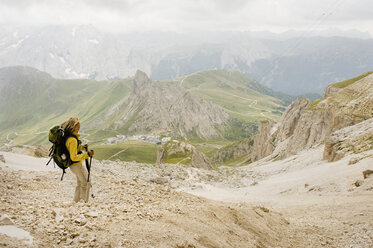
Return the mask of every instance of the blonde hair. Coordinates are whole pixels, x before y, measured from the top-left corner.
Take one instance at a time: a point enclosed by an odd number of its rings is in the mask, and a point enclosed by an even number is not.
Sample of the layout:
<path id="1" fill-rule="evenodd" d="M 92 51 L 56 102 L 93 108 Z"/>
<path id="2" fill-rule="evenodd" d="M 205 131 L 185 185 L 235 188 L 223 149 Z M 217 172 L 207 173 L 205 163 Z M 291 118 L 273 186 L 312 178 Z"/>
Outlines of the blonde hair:
<path id="1" fill-rule="evenodd" d="M 61 126 L 64 131 L 64 132 L 69 133 L 71 134 L 75 132 L 75 128 L 78 123 L 80 123 L 79 119 L 76 117 L 72 117 L 68 119 L 68 120 L 61 124 Z"/>

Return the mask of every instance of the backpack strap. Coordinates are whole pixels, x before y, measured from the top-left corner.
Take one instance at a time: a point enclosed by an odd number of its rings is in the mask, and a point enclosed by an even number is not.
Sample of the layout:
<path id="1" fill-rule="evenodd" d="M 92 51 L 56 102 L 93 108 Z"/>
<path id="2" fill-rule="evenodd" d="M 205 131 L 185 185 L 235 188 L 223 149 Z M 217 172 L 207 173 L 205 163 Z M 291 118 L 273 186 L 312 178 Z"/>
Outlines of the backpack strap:
<path id="1" fill-rule="evenodd" d="M 70 134 L 66 137 L 65 142 L 66 144 L 67 139 L 70 137 L 72 137 L 76 139 L 77 141 L 77 151 L 81 143 L 81 141 L 77 138 L 78 137 L 72 134 Z M 70 154 L 66 146 L 65 146 L 67 151 L 69 154 L 69 158 L 73 164 L 74 163 L 80 162 L 78 161 L 72 161 L 71 158 Z M 79 152 L 78 153 L 79 155 Z"/>

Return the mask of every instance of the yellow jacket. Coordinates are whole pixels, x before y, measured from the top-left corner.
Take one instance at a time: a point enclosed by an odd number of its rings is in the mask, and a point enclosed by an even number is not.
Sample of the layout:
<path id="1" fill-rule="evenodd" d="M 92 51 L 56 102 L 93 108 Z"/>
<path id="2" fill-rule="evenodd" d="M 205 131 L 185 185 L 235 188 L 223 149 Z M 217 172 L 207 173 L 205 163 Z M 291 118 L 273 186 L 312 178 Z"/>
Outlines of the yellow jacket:
<path id="1" fill-rule="evenodd" d="M 72 134 L 75 135 L 77 138 L 78 139 L 73 138 L 75 137 L 70 137 L 67 139 L 65 144 L 68 150 L 70 155 L 70 159 L 77 163 L 73 163 L 72 166 L 81 164 L 81 160 L 82 161 L 89 158 L 89 157 L 88 153 L 84 153 L 78 154 L 78 152 L 82 152 L 82 148 L 80 143 L 78 147 L 78 143 L 76 139 L 80 140 L 80 135 L 76 133 Z"/>

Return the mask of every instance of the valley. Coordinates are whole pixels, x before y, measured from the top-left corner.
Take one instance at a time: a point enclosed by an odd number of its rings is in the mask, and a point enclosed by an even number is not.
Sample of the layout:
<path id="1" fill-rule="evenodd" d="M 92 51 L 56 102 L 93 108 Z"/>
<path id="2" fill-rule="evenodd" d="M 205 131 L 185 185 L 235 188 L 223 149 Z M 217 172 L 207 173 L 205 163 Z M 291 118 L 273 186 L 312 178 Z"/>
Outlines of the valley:
<path id="1" fill-rule="evenodd" d="M 139 72 L 132 78 L 113 81 L 73 80 L 65 80 L 55 79 L 49 75 L 31 68 L 23 67 L 11 67 L 0 70 L 1 83 L 0 142 L 0 146 L 4 148 L 9 147 L 10 143 L 14 146 L 48 144 L 46 133 L 52 126 L 57 125 L 72 115 L 78 116 L 83 123 L 82 132 L 82 139 L 95 147 L 101 147 L 108 143 L 118 143 L 121 137 L 147 137 L 151 140 L 155 137 L 188 140 L 197 145 L 206 141 L 211 144 L 222 142 L 226 144 L 252 135 L 256 130 L 257 122 L 266 118 L 277 119 L 285 108 L 286 99 L 275 98 L 266 94 L 269 90 L 261 86 L 237 71 L 212 70 L 197 73 L 178 79 L 159 81 L 151 81 L 144 72 Z M 97 154 L 101 159 L 106 157 Z M 156 144 L 160 142 L 151 141 Z"/>
<path id="2" fill-rule="evenodd" d="M 304 98 L 298 98 L 285 109 L 282 100 L 260 93 L 254 83 L 249 87 L 238 79 L 243 75 L 229 71 L 211 71 L 194 74 L 184 80 L 181 89 L 179 80 L 151 81 L 144 72 L 138 72 L 134 78 L 112 83 L 125 93 L 107 106 L 99 102 L 101 114 L 97 120 L 92 109 L 85 110 L 86 129 L 81 132 L 96 152 L 92 170 L 93 192 L 95 196 L 89 203 L 71 203 L 75 175 L 69 172 L 64 181 L 60 181 L 60 169 L 47 165 L 48 144 L 42 143 L 27 143 L 35 136 L 46 135 L 45 131 L 31 129 L 21 132 L 24 125 L 15 119 L 17 130 L 7 129 L 3 136 L 4 144 L 0 153 L 1 207 L 0 226 L 6 226 L 5 230 L 0 229 L 1 244 L 12 247 L 31 246 L 48 247 L 52 244 L 57 247 L 238 247 L 371 247 L 373 243 L 373 171 L 371 167 L 373 160 L 373 75 L 369 72 L 327 87 L 323 98 L 312 102 Z M 164 125 L 172 127 L 167 134 L 178 133 L 183 135 L 162 135 Z M 255 120 L 244 113 L 249 107 L 256 115 Z M 246 136 L 239 132 L 229 133 L 237 127 L 247 131 Z M 225 135 L 217 124 L 229 125 Z M 12 119 L 12 112 L 1 112 Z M 171 118 L 157 122 L 159 116 Z M 197 123 L 191 134 L 186 131 Z M 271 114 L 273 118 L 263 118 L 263 114 Z M 145 131 L 149 132 L 144 135 L 134 135 Z M 179 124 L 173 126 L 175 116 Z M 93 82 L 107 86 L 106 82 Z M 169 92 L 175 92 L 176 100 Z M 17 229 L 18 234 L 8 232 Z M 256 113 L 254 108 L 262 109 Z"/>

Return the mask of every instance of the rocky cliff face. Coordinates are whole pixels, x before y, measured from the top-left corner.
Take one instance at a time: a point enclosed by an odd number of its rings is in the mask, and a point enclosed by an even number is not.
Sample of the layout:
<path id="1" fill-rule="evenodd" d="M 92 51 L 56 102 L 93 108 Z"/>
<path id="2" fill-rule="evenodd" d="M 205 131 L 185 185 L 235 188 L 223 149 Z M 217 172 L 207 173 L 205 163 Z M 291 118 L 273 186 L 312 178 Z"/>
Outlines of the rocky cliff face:
<path id="1" fill-rule="evenodd" d="M 354 125 L 343 128 L 332 133 L 325 143 L 325 147 L 323 155 L 323 159 L 327 160 L 330 162 L 336 161 L 342 158 L 347 154 L 354 153 L 360 153 L 368 150 L 373 149 L 373 117 L 367 120 Z"/>
<path id="2" fill-rule="evenodd" d="M 273 158 L 280 159 L 290 156 L 304 149 L 307 149 L 326 141 L 327 145 L 326 158 L 333 161 L 337 155 L 334 147 L 337 142 L 339 135 L 332 133 L 342 128 L 350 126 L 373 117 L 373 76 L 370 75 L 348 86 L 337 91 L 330 90 L 332 87 L 325 91 L 325 98 L 310 103 L 307 99 L 299 98 L 289 106 L 281 118 L 279 122 L 275 123 L 271 121 L 260 123 L 258 133 L 254 138 L 254 143 L 251 156 L 253 162 L 269 155 Z"/>
<path id="3" fill-rule="evenodd" d="M 335 93 L 341 90 L 339 89 L 341 88 L 332 87 L 334 86 L 330 85 L 326 87 L 324 91 L 324 95 L 323 96 L 324 98 L 330 96 L 330 95 Z"/>
<path id="4" fill-rule="evenodd" d="M 219 137 L 221 130 L 222 132 L 231 117 L 218 106 L 212 103 L 194 96 L 183 88 L 175 84 L 163 84 L 151 81 L 144 72 L 138 71 L 133 80 L 133 85 L 131 94 L 112 106 L 105 118 L 108 119 L 112 118 L 114 113 L 120 113 L 115 116 L 114 129 L 127 131 L 131 133 L 138 133 L 156 135 L 171 135 L 184 138 L 192 136 L 205 139 Z"/>
<path id="5" fill-rule="evenodd" d="M 212 159 L 212 163 L 220 165 L 227 161 L 236 159 L 247 155 L 251 153 L 253 146 L 253 139 L 249 138 L 251 139 L 246 139 L 233 144 L 225 147 L 221 149 L 213 155 Z"/>

